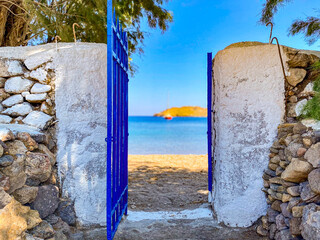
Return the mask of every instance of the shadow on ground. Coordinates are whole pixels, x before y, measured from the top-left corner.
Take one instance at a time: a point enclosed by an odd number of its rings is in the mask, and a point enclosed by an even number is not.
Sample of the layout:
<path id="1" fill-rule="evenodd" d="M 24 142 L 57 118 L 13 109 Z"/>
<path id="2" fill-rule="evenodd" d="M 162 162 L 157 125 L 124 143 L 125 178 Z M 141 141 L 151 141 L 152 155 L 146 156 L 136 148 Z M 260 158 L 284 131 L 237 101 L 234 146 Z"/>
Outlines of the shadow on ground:
<path id="1" fill-rule="evenodd" d="M 192 171 L 171 167 L 148 166 L 144 165 L 137 168 L 129 173 L 129 209 L 133 210 L 148 211 L 178 210 L 194 208 L 206 202 L 207 202 L 207 171 Z"/>
<path id="2" fill-rule="evenodd" d="M 178 240 L 203 240 L 207 239 L 220 240 L 257 240 L 262 239 L 255 233 L 255 226 L 245 229 L 222 227 L 218 225 L 213 219 L 207 219 L 185 220 L 182 219 L 178 220 L 147 220 L 136 222 L 132 222 L 125 220 L 120 225 L 114 240 Z"/>

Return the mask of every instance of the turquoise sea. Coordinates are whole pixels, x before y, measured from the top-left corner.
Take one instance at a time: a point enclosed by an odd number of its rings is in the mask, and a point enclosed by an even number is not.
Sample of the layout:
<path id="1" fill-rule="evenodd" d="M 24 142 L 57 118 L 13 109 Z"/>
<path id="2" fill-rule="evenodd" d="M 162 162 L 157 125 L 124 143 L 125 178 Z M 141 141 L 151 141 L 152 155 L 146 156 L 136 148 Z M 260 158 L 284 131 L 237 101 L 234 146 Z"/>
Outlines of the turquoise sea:
<path id="1" fill-rule="evenodd" d="M 207 154 L 207 118 L 194 118 L 188 117 L 174 118 L 171 120 L 166 120 L 160 117 L 151 117 L 131 116 L 129 119 L 129 154 L 138 154 L 142 155 L 149 154 Z"/>

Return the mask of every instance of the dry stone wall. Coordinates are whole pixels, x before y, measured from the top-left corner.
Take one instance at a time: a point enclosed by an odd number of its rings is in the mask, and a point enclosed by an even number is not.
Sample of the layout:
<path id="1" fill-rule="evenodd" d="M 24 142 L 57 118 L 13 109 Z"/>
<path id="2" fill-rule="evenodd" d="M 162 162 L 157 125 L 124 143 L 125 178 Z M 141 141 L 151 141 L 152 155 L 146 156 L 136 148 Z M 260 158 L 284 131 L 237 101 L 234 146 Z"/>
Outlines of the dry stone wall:
<path id="1" fill-rule="evenodd" d="M 320 188 L 320 132 L 317 126 L 317 122 L 313 120 L 306 120 L 300 121 L 299 117 L 306 102 L 314 96 L 313 85 L 313 81 L 320 76 L 320 72 L 312 67 L 312 64 L 319 60 L 319 52 L 300 51 L 295 49 L 284 47 L 284 52 L 287 58 L 288 77 L 285 83 L 286 89 L 286 114 L 285 123 L 279 125 L 277 137 L 270 149 L 268 168 L 264 172 L 263 177 L 264 185 L 263 192 L 265 193 L 268 206 L 267 214 L 262 217 L 262 224 L 258 226 L 257 231 L 259 234 L 267 239 L 286 240 L 300 239 L 313 240 L 320 239 Z"/>
<path id="2" fill-rule="evenodd" d="M 105 190 L 105 176 L 106 146 L 104 141 L 106 134 L 106 44 L 65 44 L 61 43 L 58 47 L 54 44 L 32 47 L 0 48 L 0 240 L 26 239 L 30 240 L 51 239 L 61 240 L 68 239 L 95 239 L 100 236 L 104 240 L 105 232 L 104 228 L 96 229 L 91 232 L 90 227 L 94 228 L 106 225 L 105 216 L 106 195 Z"/>
<path id="3" fill-rule="evenodd" d="M 31 58 L 23 59 L 16 59 L 0 58 L 0 98 L 1 102 L 0 127 L 0 207 L 0 239 L 46 239 L 50 238 L 57 239 L 66 239 L 69 233 L 59 225 L 70 226 L 61 219 L 67 220 L 63 214 L 59 214 L 65 205 L 60 197 L 56 163 L 55 114 L 55 97 L 54 93 L 55 74 L 51 61 L 35 61 Z M 75 225 L 75 219 L 67 222 L 71 225 Z"/>

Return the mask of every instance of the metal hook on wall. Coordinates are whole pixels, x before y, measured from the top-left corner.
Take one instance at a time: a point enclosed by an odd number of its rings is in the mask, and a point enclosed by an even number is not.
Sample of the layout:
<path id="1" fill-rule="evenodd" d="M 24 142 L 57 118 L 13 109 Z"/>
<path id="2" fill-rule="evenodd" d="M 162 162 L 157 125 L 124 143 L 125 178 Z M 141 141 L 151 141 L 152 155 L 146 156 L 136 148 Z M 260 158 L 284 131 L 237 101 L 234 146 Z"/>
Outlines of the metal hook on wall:
<path id="1" fill-rule="evenodd" d="M 56 35 L 55 38 L 56 47 L 56 51 L 58 51 L 58 40 L 60 40 L 61 42 L 61 40 L 60 36 Z"/>
<path id="2" fill-rule="evenodd" d="M 266 25 L 266 26 L 271 25 L 270 34 L 269 40 L 269 44 L 273 43 L 272 42 L 272 37 L 273 27 L 273 23 L 272 22 L 268 22 Z"/>
<path id="3" fill-rule="evenodd" d="M 284 66 L 282 58 L 281 53 L 279 42 L 277 38 L 275 37 L 273 37 L 270 43 L 272 44 L 273 40 L 276 40 L 277 45 L 278 49 L 278 51 L 279 55 L 282 68 L 284 78 L 285 82 L 287 80 L 286 77 Z"/>
<path id="4" fill-rule="evenodd" d="M 73 28 L 74 42 L 77 43 L 76 35 L 75 30 L 75 26 L 79 27 L 80 28 L 79 24 L 75 23 L 74 23 L 72 27 L 73 27 Z"/>

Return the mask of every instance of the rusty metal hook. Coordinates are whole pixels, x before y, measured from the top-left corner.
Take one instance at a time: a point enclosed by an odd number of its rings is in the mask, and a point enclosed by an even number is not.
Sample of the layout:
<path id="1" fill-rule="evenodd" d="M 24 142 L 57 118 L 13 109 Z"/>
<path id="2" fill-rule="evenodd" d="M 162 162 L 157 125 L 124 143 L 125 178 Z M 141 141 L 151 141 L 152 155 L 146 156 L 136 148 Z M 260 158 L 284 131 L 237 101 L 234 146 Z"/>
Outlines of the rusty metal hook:
<path id="1" fill-rule="evenodd" d="M 272 22 L 268 22 L 266 25 L 266 26 L 271 25 L 270 34 L 269 40 L 269 44 L 273 43 L 272 42 L 272 37 L 273 27 L 273 23 Z"/>
<path id="2" fill-rule="evenodd" d="M 276 39 L 277 47 L 278 47 L 278 51 L 279 55 L 282 68 L 284 78 L 285 82 L 287 80 L 286 77 L 284 66 L 282 58 L 281 53 L 279 42 L 277 38 L 275 37 L 273 37 L 271 41 L 271 45 L 274 39 L 275 41 Z"/>
<path id="3" fill-rule="evenodd" d="M 75 26 L 79 27 L 80 28 L 79 24 L 75 23 L 74 23 L 72 27 L 73 27 L 74 41 L 76 44 L 77 42 L 75 30 Z"/>
<path id="4" fill-rule="evenodd" d="M 56 51 L 58 51 L 58 38 L 61 42 L 61 40 L 60 36 L 56 35 L 55 38 L 56 47 Z"/>

